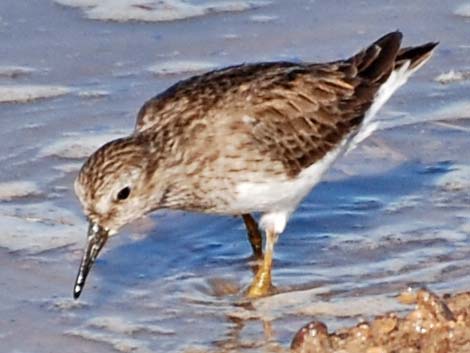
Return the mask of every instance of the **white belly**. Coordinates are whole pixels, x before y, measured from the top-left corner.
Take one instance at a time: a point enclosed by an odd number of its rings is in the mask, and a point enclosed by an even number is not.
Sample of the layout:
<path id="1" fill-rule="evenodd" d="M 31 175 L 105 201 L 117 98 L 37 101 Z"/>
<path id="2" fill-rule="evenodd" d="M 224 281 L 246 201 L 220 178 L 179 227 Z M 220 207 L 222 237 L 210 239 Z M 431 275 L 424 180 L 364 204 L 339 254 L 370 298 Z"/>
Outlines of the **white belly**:
<path id="1" fill-rule="evenodd" d="M 281 212 L 286 212 L 290 215 L 309 192 L 321 179 L 324 174 L 339 156 L 345 151 L 350 139 L 346 138 L 337 148 L 327 153 L 323 158 L 301 172 L 296 178 L 274 181 L 267 180 L 263 183 L 244 182 L 237 185 L 237 196 L 235 201 L 231 206 L 237 213 L 264 212 L 262 213 Z"/>

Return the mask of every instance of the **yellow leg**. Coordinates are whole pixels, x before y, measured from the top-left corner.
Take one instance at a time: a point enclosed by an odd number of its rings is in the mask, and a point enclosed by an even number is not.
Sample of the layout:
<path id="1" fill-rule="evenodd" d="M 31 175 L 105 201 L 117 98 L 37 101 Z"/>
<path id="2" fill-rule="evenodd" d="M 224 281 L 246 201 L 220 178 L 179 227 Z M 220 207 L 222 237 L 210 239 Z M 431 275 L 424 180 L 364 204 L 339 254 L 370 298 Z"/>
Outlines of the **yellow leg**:
<path id="1" fill-rule="evenodd" d="M 262 237 L 258 227 L 257 223 L 250 214 L 243 214 L 242 217 L 246 227 L 247 231 L 248 238 L 253 251 L 254 256 L 258 259 L 262 258 L 263 254 L 262 253 Z"/>
<path id="2" fill-rule="evenodd" d="M 250 298 L 255 298 L 265 296 L 269 294 L 273 288 L 271 278 L 271 272 L 273 256 L 274 245 L 277 240 L 277 235 L 271 230 L 266 230 L 266 244 L 264 257 L 263 262 L 260 266 L 258 270 L 248 291 L 247 296 Z"/>

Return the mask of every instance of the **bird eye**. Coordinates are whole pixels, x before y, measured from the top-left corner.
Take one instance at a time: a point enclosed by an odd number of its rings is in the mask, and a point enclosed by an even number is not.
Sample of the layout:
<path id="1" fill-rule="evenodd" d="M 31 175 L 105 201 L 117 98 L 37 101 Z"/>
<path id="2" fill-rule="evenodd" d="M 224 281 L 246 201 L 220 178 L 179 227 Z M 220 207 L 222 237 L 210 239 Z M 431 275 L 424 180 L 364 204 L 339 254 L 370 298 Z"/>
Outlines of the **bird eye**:
<path id="1" fill-rule="evenodd" d="M 123 200 L 127 199 L 130 194 L 130 189 L 129 187 L 125 187 L 118 192 L 117 197 L 118 200 Z"/>

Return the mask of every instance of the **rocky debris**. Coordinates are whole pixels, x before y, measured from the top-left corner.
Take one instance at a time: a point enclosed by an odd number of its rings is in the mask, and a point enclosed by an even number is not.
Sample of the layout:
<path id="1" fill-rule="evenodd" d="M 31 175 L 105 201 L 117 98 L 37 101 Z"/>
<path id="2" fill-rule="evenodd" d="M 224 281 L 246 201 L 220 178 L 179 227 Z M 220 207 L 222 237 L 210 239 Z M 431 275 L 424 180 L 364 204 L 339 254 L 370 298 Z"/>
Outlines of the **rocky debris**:
<path id="1" fill-rule="evenodd" d="M 398 296 L 398 300 L 405 304 L 415 304 L 416 308 L 402 319 L 395 313 L 390 313 L 377 317 L 371 322 L 363 322 L 351 328 L 341 329 L 334 333 L 328 333 L 326 325 L 320 322 L 312 321 L 299 330 L 292 341 L 291 348 L 295 353 L 415 353 L 459 353 L 470 352 L 470 292 L 453 295 L 445 295 L 441 298 L 427 289 L 421 289 L 417 292 L 407 291 Z"/>

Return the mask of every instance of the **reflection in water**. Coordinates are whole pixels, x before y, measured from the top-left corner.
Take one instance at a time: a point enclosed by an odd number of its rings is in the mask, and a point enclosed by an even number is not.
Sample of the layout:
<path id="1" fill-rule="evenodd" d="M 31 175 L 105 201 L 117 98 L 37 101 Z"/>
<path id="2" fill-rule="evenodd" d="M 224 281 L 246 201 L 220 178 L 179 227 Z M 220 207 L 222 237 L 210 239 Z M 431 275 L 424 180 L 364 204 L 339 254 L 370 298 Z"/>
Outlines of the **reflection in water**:
<path id="1" fill-rule="evenodd" d="M 241 350 L 252 351 L 256 351 L 263 348 L 274 352 L 274 347 L 276 352 L 287 351 L 278 341 L 274 331 L 272 322 L 268 319 L 259 318 L 255 319 L 255 318 L 249 320 L 252 325 L 254 323 L 262 327 L 262 332 L 255 336 L 250 340 L 244 336 L 243 331 L 247 325 L 247 320 L 227 315 L 226 319 L 228 323 L 228 327 L 223 339 L 214 341 L 213 345 L 218 348 L 222 352 L 238 352 Z M 250 305 L 246 303 L 245 309 L 249 310 Z"/>

